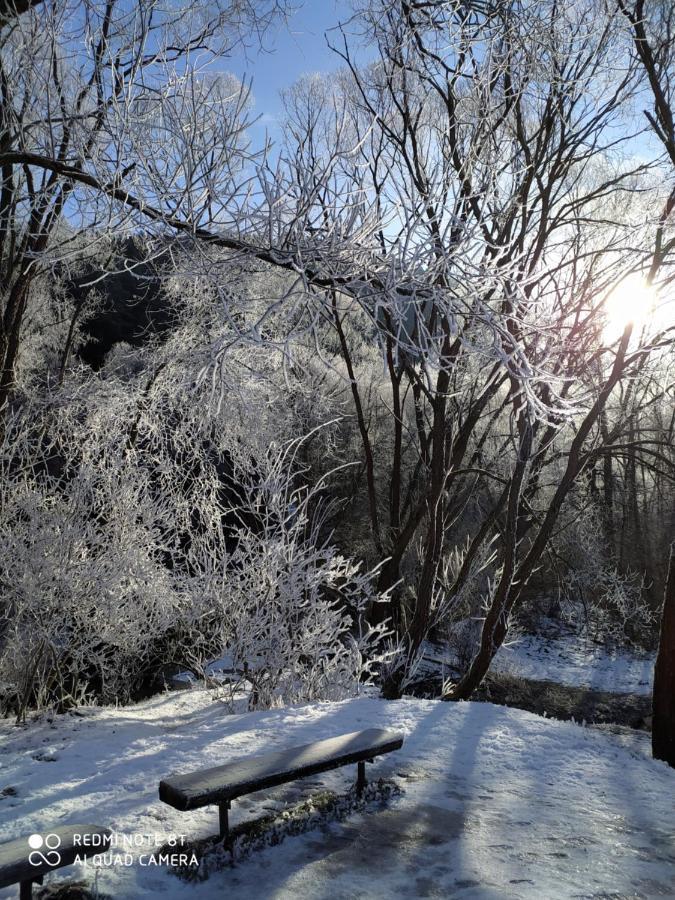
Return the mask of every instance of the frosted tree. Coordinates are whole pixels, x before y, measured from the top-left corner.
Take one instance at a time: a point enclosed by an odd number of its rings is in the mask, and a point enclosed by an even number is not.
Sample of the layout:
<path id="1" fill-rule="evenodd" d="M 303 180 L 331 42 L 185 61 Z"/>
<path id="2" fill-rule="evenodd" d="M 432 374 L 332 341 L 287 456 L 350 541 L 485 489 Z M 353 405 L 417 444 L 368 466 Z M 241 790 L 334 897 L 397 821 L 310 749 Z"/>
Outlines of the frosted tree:
<path id="1" fill-rule="evenodd" d="M 120 141 L 92 139 L 91 149 L 74 157 L 3 144 L 0 163 L 64 186 L 63 200 L 83 193 L 103 221 L 147 222 L 160 235 L 177 231 L 192 254 L 186 271 L 210 280 L 231 326 L 202 374 L 226 374 L 230 356 L 245 346 L 274 348 L 293 367 L 295 345 L 315 343 L 316 357 L 335 367 L 321 343 L 327 325 L 333 329 L 359 433 L 373 552 L 387 606 L 375 604 L 372 619 L 389 618 L 403 641 L 399 665 L 390 664 L 386 691 L 400 693 L 431 629 L 491 558 L 480 643 L 468 669 L 447 697 L 468 697 L 488 669 L 529 581 L 549 549 L 563 508 L 576 484 L 621 437 L 621 427 L 606 428 L 607 406 L 627 379 L 645 375 L 671 339 L 663 328 L 640 334 L 629 324 L 615 337 L 604 330 L 606 300 L 628 275 L 653 274 L 653 218 L 641 192 L 664 189 L 651 162 L 632 152 L 646 125 L 632 114 L 643 76 L 628 45 L 622 9 L 593 0 L 559 3 L 359 3 L 349 28 L 332 40 L 343 71 L 329 84 L 313 77 L 288 93 L 285 143 L 277 155 L 255 155 L 244 141 L 245 94 L 222 81 L 183 79 L 181 67 L 161 81 L 162 91 L 118 101 L 113 81 L 105 94 L 124 124 Z M 354 353 L 355 335 L 379 348 L 388 386 L 391 457 L 380 460 Z M 289 275 L 284 290 L 245 316 L 236 308 L 226 277 L 234 256 L 259 260 Z M 446 565 L 448 556 L 462 542 L 453 533 L 477 483 L 490 486 L 458 568 Z M 376 50 L 374 63 L 358 66 L 347 33 L 359 36 Z M 146 134 L 157 160 L 146 159 L 141 151 Z M 659 264 L 667 265 L 662 227 Z"/>
<path id="2" fill-rule="evenodd" d="M 395 694 L 442 610 L 458 596 L 485 546 L 497 536 L 496 578 L 491 579 L 481 643 L 469 670 L 447 696 L 467 697 L 481 679 L 507 631 L 510 615 L 547 549 L 563 505 L 580 475 L 598 459 L 600 419 L 615 388 L 657 356 L 668 336 L 651 334 L 639 344 L 631 326 L 609 341 L 603 328 L 603 300 L 626 275 L 649 265 L 648 228 L 638 186 L 651 183 L 650 165 L 622 163 L 620 152 L 644 127 L 632 121 L 630 104 L 639 83 L 616 12 L 591 2 L 564 9 L 546 3 L 524 9 L 518 5 L 390 4 L 367 3 L 350 26 L 378 49 L 377 61 L 364 68 L 355 64 L 347 38 L 333 43 L 346 68 L 338 80 L 308 79 L 289 94 L 286 167 L 275 176 L 275 204 L 294 200 L 278 228 L 278 243 L 305 281 L 309 298 L 305 323 L 327 318 L 337 333 L 359 428 L 374 551 L 384 562 L 379 586 L 393 591 L 389 613 L 408 646 L 388 689 Z M 380 347 L 389 383 L 391 458 L 379 461 L 363 385 L 357 379 L 347 323 L 362 315 Z M 478 480 L 492 479 L 495 487 L 452 584 L 441 577 L 453 530 Z M 419 537 L 423 549 L 413 585 L 402 584 L 402 564 Z M 501 445 L 501 458 L 487 455 Z"/>
<path id="3" fill-rule="evenodd" d="M 87 229 L 91 255 L 110 237 L 139 228 L 133 213 L 145 205 L 156 205 L 162 218 L 179 217 L 190 231 L 214 218 L 246 188 L 241 166 L 250 158 L 245 133 L 249 87 L 229 77 L 206 74 L 205 65 L 214 55 L 225 56 L 237 42 L 259 36 L 284 9 L 278 0 L 224 0 L 206 4 L 198 2 L 173 3 L 79 0 L 64 3 L 7 1 L 0 11 L 0 280 L 2 287 L 0 330 L 0 411 L 5 411 L 13 386 L 25 315 L 33 286 L 43 273 L 66 268 L 79 230 Z M 123 201 L 134 193 L 135 207 Z"/>
<path id="4" fill-rule="evenodd" d="M 660 2 L 648 5 L 642 0 L 632 3 L 617 0 L 617 6 L 624 18 L 649 87 L 653 104 L 643 112 L 664 152 L 664 162 L 670 173 L 671 188 L 655 223 L 655 235 L 649 277 L 651 282 L 663 277 L 668 285 L 672 281 L 671 258 L 675 245 L 673 233 L 673 212 L 675 208 L 675 188 L 672 183 L 675 172 L 675 125 L 673 88 L 675 39 L 673 11 L 669 4 Z M 665 588 L 659 648 L 654 678 L 652 747 L 654 756 L 675 766 L 675 556 L 672 545 Z M 671 324 L 671 334 L 675 330 L 675 323 Z"/>

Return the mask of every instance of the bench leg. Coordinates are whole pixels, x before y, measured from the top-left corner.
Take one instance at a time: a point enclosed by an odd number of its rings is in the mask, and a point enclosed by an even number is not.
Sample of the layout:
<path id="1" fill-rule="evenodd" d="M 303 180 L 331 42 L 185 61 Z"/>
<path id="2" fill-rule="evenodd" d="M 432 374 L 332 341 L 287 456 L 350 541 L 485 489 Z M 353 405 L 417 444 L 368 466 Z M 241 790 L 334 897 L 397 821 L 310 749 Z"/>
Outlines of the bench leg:
<path id="1" fill-rule="evenodd" d="M 367 784 L 365 773 L 365 761 L 359 761 L 357 765 L 358 765 L 358 770 L 356 786 L 357 795 L 361 796 Z"/>
<path id="2" fill-rule="evenodd" d="M 230 808 L 230 800 L 219 804 L 219 831 L 220 837 L 227 841 L 229 838 L 229 821 L 228 812 Z"/>
<path id="3" fill-rule="evenodd" d="M 43 885 L 44 875 L 40 875 L 32 879 L 19 882 L 20 893 L 19 896 L 21 900 L 32 900 L 33 895 L 32 888 L 34 884 Z"/>

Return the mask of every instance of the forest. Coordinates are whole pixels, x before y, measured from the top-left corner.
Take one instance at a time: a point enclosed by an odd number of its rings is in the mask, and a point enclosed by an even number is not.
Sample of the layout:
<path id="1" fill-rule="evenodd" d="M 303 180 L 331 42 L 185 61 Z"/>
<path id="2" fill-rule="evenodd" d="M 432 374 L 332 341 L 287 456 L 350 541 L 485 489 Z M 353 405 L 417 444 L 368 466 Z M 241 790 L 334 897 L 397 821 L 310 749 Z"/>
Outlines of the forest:
<path id="1" fill-rule="evenodd" d="M 280 114 L 271 129 L 262 127 L 256 101 L 256 59 L 323 5 L 306 0 L 0 0 L 0 740 L 12 756 L 18 733 L 38 744 L 43 729 L 94 715 L 159 716 L 157 703 L 215 703 L 237 756 L 264 740 L 237 745 L 239 716 L 253 723 L 290 721 L 306 708 L 319 737 L 326 708 L 350 722 L 392 716 L 437 761 L 425 715 L 459 729 L 457 717 L 503 715 L 533 736 L 533 756 L 545 770 L 548 716 L 641 734 L 643 793 L 672 798 L 675 765 L 675 9 L 666 0 L 339 0 L 329 29 L 315 39 L 325 45 L 326 68 L 288 83 L 279 75 Z M 675 850 L 661 850 L 658 890 L 642 873 L 621 884 L 610 876 L 576 894 L 568 875 L 465 896 L 662 896 L 675 891 Z M 464 896 L 443 880 L 408 893 L 354 882 L 341 887 L 345 896 Z M 291 887 L 290 881 L 259 896 L 328 896 L 330 879 L 321 888 Z M 8 837 L 41 830 L 40 807 L 22 823 L 8 810 Z M 117 884 L 113 896 L 154 896 L 153 888 Z M 587 676 L 592 659 L 605 667 L 602 685 Z M 521 738 L 505 739 L 505 772 Z M 254 61 L 246 74 L 233 74 L 239 59 Z M 235 896 L 254 896 L 253 880 Z"/>

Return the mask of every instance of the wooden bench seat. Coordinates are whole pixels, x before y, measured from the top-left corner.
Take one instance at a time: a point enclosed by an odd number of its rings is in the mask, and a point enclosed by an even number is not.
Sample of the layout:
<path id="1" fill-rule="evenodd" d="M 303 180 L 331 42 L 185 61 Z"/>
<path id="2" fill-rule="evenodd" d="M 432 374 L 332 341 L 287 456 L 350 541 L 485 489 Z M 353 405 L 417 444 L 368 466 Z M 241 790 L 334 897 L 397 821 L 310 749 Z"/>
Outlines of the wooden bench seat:
<path id="1" fill-rule="evenodd" d="M 218 805 L 220 813 L 220 833 L 225 839 L 228 835 L 228 812 L 232 800 L 241 796 L 353 763 L 358 763 L 357 791 L 361 792 L 365 786 L 365 761 L 372 761 L 377 756 L 399 749 L 403 743 L 403 735 L 382 729 L 368 729 L 304 745 L 245 759 L 211 768 L 173 776 L 160 782 L 159 795 L 162 801 L 181 811 L 193 810 L 209 805 Z"/>
<path id="2" fill-rule="evenodd" d="M 82 858 L 104 852 L 111 840 L 111 833 L 109 829 L 89 824 L 81 824 L 49 829 L 38 835 L 27 836 L 0 844 L 0 888 L 16 883 L 20 883 L 20 900 L 28 900 L 32 895 L 33 882 L 41 885 L 44 875 L 59 868 L 72 864 L 78 856 Z"/>

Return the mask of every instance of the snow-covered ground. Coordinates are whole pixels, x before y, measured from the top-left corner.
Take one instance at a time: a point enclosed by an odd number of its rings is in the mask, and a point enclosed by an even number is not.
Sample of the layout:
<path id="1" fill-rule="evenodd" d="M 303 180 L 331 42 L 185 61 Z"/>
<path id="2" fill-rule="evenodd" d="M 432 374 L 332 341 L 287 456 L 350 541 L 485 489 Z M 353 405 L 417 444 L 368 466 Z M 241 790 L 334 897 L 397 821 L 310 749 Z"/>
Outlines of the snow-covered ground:
<path id="1" fill-rule="evenodd" d="M 597 691 L 642 694 L 651 694 L 652 690 L 655 656 L 651 654 L 636 655 L 626 650 L 611 651 L 575 634 L 567 634 L 554 637 L 533 636 L 527 635 L 502 647 L 491 665 L 491 671 L 517 675 L 528 679 L 553 681 L 578 687 L 587 687 Z"/>
<path id="2" fill-rule="evenodd" d="M 197 885 L 183 883 L 163 869 L 140 866 L 71 869 L 67 874 L 98 881 L 100 891 L 114 898 L 284 898 L 402 898 L 435 897 L 490 898 L 675 897 L 675 771 L 649 757 L 648 735 L 638 733 L 620 738 L 578 725 L 545 719 L 523 711 L 481 703 L 448 704 L 434 701 L 365 699 L 230 716 L 209 690 L 195 689 L 158 696 L 135 706 L 92 710 L 18 728 L 7 722 L 0 723 L 0 790 L 14 788 L 0 799 L 0 841 L 74 822 L 97 822 L 129 835 L 207 835 L 217 830 L 215 808 L 183 814 L 159 802 L 156 786 L 163 776 L 372 726 L 389 727 L 406 733 L 404 748 L 369 765 L 371 775 L 393 777 L 404 792 L 386 808 L 370 810 L 265 850 Z M 230 820 L 236 822 L 308 796 L 321 785 L 345 792 L 355 774 L 351 767 L 236 801 Z M 5 888 L 0 897 L 13 897 L 17 891 Z"/>

